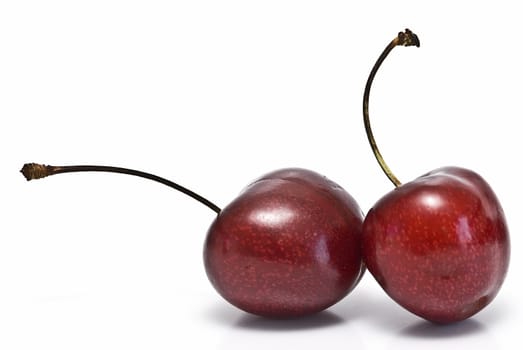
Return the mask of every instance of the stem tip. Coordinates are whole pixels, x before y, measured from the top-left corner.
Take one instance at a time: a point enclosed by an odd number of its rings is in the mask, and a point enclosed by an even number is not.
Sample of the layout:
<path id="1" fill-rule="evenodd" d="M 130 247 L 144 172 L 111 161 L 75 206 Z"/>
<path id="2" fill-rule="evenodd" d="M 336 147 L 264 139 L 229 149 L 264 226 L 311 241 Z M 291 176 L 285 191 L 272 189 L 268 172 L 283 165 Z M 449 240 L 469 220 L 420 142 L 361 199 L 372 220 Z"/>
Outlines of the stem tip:
<path id="1" fill-rule="evenodd" d="M 38 179 L 45 177 L 49 175 L 50 166 L 42 164 L 32 163 L 25 163 L 20 171 L 23 174 L 27 181 Z"/>
<path id="2" fill-rule="evenodd" d="M 402 32 L 398 33 L 398 38 L 397 36 L 398 44 L 397 42 L 398 45 L 409 46 L 414 46 L 418 47 L 420 46 L 420 42 L 418 36 L 410 30 L 406 28 L 404 32 Z"/>

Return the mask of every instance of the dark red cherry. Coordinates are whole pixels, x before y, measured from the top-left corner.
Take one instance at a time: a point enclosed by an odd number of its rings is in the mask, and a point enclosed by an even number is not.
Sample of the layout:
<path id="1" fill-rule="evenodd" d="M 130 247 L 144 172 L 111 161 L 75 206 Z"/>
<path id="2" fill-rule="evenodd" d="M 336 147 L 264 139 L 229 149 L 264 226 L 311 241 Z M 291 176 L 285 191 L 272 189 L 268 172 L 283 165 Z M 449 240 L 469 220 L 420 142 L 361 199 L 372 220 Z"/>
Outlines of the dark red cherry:
<path id="1" fill-rule="evenodd" d="M 361 260 L 360 238 L 363 215 L 355 200 L 337 184 L 314 172 L 302 169 L 285 169 L 270 173 L 253 182 L 236 199 L 221 211 L 209 229 L 204 250 L 204 258 L 207 275 L 218 292 L 232 304 L 247 312 L 270 317 L 293 317 L 318 312 L 334 304 L 348 294 L 358 282 L 364 270 Z"/>
<path id="2" fill-rule="evenodd" d="M 22 172 L 28 180 L 69 172 L 94 171 L 115 172 L 147 178 L 164 184 L 182 192 L 206 205 L 218 214 L 208 231 L 204 249 L 204 258 L 207 275 L 218 292 L 228 301 L 239 308 L 258 315 L 281 318 L 302 316 L 320 311 L 334 304 L 348 294 L 357 284 L 364 270 L 360 251 L 363 214 L 354 199 L 337 184 L 314 172 L 302 169 L 285 169 L 270 173 L 253 182 L 234 200 L 222 210 L 213 203 L 193 192 L 173 182 L 149 173 L 123 168 L 103 166 L 51 166 L 31 163 L 24 165 Z"/>

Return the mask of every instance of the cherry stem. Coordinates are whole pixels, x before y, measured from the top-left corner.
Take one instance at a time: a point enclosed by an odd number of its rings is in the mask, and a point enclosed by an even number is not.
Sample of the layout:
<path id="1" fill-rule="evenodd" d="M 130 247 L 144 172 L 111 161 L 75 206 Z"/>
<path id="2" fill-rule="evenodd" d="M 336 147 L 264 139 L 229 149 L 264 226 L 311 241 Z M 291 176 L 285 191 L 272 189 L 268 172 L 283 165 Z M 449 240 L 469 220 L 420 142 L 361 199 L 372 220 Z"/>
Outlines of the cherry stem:
<path id="1" fill-rule="evenodd" d="M 374 138 L 370 124 L 368 108 L 371 86 L 374 78 L 380 66 L 391 51 L 397 46 L 413 46 L 420 47 L 418 36 L 408 29 L 404 32 L 400 32 L 397 37 L 392 40 L 387 46 L 377 60 L 370 73 L 365 88 L 363 102 L 363 111 L 365 130 L 372 150 L 381 168 L 392 183 L 397 187 L 401 185 L 401 183 L 386 164 L 378 148 Z"/>
<path id="2" fill-rule="evenodd" d="M 179 191 L 209 207 L 212 210 L 219 214 L 221 210 L 219 207 L 210 201 L 194 192 L 178 184 L 164 178 L 148 173 L 136 170 L 126 168 L 107 166 L 81 165 L 69 166 L 55 166 L 33 163 L 26 163 L 21 170 L 21 172 L 28 181 L 38 179 L 57 174 L 76 172 L 104 172 L 117 173 L 136 176 L 152 180 L 160 183 Z"/>

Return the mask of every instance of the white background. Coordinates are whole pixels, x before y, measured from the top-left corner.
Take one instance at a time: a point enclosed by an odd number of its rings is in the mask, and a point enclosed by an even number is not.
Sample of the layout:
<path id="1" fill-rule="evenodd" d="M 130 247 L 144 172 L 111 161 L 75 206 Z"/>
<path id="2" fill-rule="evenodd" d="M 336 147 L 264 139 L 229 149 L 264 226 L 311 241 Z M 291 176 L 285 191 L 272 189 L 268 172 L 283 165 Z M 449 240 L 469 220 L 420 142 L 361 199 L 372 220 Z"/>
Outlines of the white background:
<path id="1" fill-rule="evenodd" d="M 515 348 L 521 341 L 522 308 L 521 257 L 521 130 L 522 34 L 521 13 L 518 1 L 438 1 L 430 4 L 418 1 L 133 1 L 94 0 L 88 1 L 1 1 L 0 6 L 0 349 L 200 349 L 410 349 L 453 348 L 496 349 Z M 113 174 L 70 174 L 27 183 L 18 172 L 23 163 L 116 165 L 145 170 L 175 180 L 224 206 L 253 179 L 276 168 L 296 166 L 314 169 L 339 183 L 356 198 L 364 212 L 392 187 L 375 162 L 362 127 L 361 101 L 367 74 L 385 45 L 407 26 L 420 35 L 421 48 L 396 48 L 378 74 L 371 98 L 371 118 L 382 153 L 397 176 L 405 182 L 441 165 L 458 165 L 476 170 L 492 185 L 504 207 L 512 235 L 512 257 L 508 278 L 495 301 L 472 319 L 447 327 L 436 327 L 410 314 L 392 302 L 368 274 L 352 294 L 327 311 L 303 320 L 275 321 L 248 315 L 227 304 L 210 286 L 202 265 L 202 247 L 206 231 L 215 214 L 182 194 L 145 180 Z"/>

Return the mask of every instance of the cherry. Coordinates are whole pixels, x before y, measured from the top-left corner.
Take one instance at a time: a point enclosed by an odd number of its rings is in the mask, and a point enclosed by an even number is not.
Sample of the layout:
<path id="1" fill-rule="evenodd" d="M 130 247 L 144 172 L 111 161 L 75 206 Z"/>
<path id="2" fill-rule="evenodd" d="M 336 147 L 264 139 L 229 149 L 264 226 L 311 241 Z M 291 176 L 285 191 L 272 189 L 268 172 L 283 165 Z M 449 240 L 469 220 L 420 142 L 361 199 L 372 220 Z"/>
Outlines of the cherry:
<path id="1" fill-rule="evenodd" d="M 256 314 L 273 317 L 298 316 L 323 310 L 343 298 L 357 283 L 363 272 L 359 242 L 363 216 L 355 200 L 338 185 L 311 171 L 300 169 L 284 169 L 267 174 L 251 184 L 231 203 L 224 209 L 210 227 L 206 240 L 204 254 L 206 270 L 210 280 L 222 296 L 241 309 Z"/>
<path id="2" fill-rule="evenodd" d="M 358 283 L 364 271 L 361 254 L 361 235 L 363 214 L 355 200 L 337 184 L 310 170 L 294 168 L 278 170 L 264 175 L 245 188 L 238 197 L 222 210 L 210 201 L 175 183 L 155 175 L 130 169 L 104 166 L 53 166 L 31 163 L 23 165 L 22 172 L 27 180 L 68 172 L 94 171 L 115 172 L 147 178 L 174 188 L 201 202 L 217 213 L 207 233 L 203 252 L 206 273 L 213 286 L 230 303 L 247 312 L 267 317 L 284 318 L 302 316 L 324 310 L 346 296 Z"/>
<path id="3" fill-rule="evenodd" d="M 463 320 L 477 313 L 493 300 L 502 285 L 508 268 L 510 252 L 509 233 L 502 208 L 495 194 L 487 182 L 473 171 L 456 167 L 446 167 L 434 170 L 406 184 L 401 184 L 386 165 L 376 145 L 370 126 L 368 114 L 368 102 L 372 81 L 381 63 L 395 46 L 420 46 L 416 35 L 407 29 L 392 41 L 378 59 L 369 76 L 365 90 L 363 107 L 366 132 L 373 151 L 382 169 L 396 188 L 381 198 L 368 213 L 363 224 L 362 252 L 367 268 L 388 295 L 404 308 L 421 317 L 437 323 L 448 323 Z"/>

